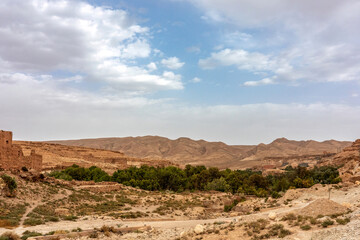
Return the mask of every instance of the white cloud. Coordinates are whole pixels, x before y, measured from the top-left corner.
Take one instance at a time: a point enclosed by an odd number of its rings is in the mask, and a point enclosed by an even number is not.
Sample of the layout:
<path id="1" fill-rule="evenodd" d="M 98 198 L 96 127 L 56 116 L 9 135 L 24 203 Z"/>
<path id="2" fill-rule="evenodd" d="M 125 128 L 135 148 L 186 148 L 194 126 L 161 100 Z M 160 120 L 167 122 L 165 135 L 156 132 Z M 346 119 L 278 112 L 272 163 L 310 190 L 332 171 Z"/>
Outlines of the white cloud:
<path id="1" fill-rule="evenodd" d="M 176 57 L 169 57 L 171 58 L 163 59 L 162 59 L 161 63 L 166 67 L 170 69 L 175 69 L 173 70 L 179 69 L 185 64 L 184 62 L 180 62 L 180 60 Z"/>
<path id="2" fill-rule="evenodd" d="M 235 30 L 237 31 L 227 31 L 221 34 L 220 35 L 220 41 L 224 43 L 227 46 L 237 48 L 243 48 L 245 49 L 254 47 L 257 44 L 256 41 L 251 34 L 244 32 L 239 31 Z"/>
<path id="3" fill-rule="evenodd" d="M 317 82 L 332 82 L 355 81 L 360 81 L 360 55 L 356 55 L 357 50 L 346 45 L 335 45 L 333 46 L 325 46 L 318 48 L 311 46 L 301 48 L 298 47 L 285 50 L 276 55 L 267 55 L 257 52 L 251 52 L 241 49 L 226 49 L 212 53 L 210 57 L 199 60 L 199 66 L 205 69 L 211 69 L 223 66 L 235 66 L 240 70 L 245 70 L 257 74 L 262 71 L 267 74 L 270 79 L 278 79 L 278 82 L 292 82 L 302 80 Z M 311 43 L 306 44 L 311 45 Z"/>
<path id="4" fill-rule="evenodd" d="M 147 67 L 149 70 L 149 71 L 153 71 L 157 70 L 157 66 L 156 63 L 152 62 L 148 64 Z"/>
<path id="5" fill-rule="evenodd" d="M 196 77 L 195 76 L 192 80 L 193 83 L 198 83 L 202 81 L 200 78 Z"/>
<path id="6" fill-rule="evenodd" d="M 360 130 L 360 108 L 356 106 L 317 103 L 313 104 L 272 104 L 268 103 L 237 105 L 216 105 L 212 106 L 192 105 L 182 105 L 173 101 L 150 99 L 139 96 L 113 94 L 110 92 L 96 93 L 80 91 L 59 79 L 52 79 L 48 76 L 23 75 L 25 74 L 0 74 L 0 102 L 7 104 L 0 104 L 0 112 L 5 112 L 0 119 L 0 128 L 14 131 L 15 139 L 38 140 L 118 136 L 159 135 L 175 138 L 182 136 L 213 141 L 224 141 L 230 144 L 257 144 L 261 142 L 269 142 L 278 137 L 285 137 L 299 140 L 308 139 L 323 140 L 327 139 L 354 140 Z M 177 78 L 176 74 L 164 73 L 165 77 Z"/>
<path id="7" fill-rule="evenodd" d="M 244 86 L 256 86 L 269 85 L 276 84 L 276 83 L 273 79 L 269 78 L 264 78 L 264 79 L 257 81 L 248 81 L 244 82 Z"/>
<path id="8" fill-rule="evenodd" d="M 291 25 L 297 23 L 301 20 L 300 24 L 306 25 L 309 21 L 323 23 L 327 21 L 339 12 L 345 13 L 347 10 L 350 15 L 354 14 L 359 6 L 358 1 L 354 0 L 345 1 L 331 0 L 319 0 L 315 2 L 310 0 L 298 1 L 294 1 L 290 2 L 286 0 L 267 1 L 257 0 L 187 0 L 205 11 L 205 16 L 202 18 L 217 22 L 226 22 L 231 23 L 243 28 L 247 28 L 262 27 L 277 24 Z M 287 23 L 283 21 L 287 19 Z"/>
<path id="9" fill-rule="evenodd" d="M 256 71 L 256 68 L 241 67 L 245 64 L 242 60 L 248 61 L 251 67 L 257 60 L 260 64 L 259 69 L 266 69 L 270 72 L 268 77 L 277 77 L 279 81 L 316 81 L 327 82 L 360 81 L 360 49 L 358 42 L 360 35 L 360 28 L 356 27 L 360 24 L 360 2 L 356 0 L 343 1 L 331 0 L 320 0 L 315 2 L 310 0 L 298 1 L 277 0 L 265 2 L 261 0 L 229 0 L 225 1 L 217 0 L 188 0 L 203 11 L 208 20 L 229 24 L 234 31 L 220 34 L 219 40 L 226 47 L 228 52 L 213 52 L 210 57 L 200 61 L 202 67 L 210 67 L 234 65 L 248 71 Z M 238 56 L 245 51 L 248 55 L 261 54 L 265 57 L 265 61 L 244 56 Z M 240 63 L 224 57 L 235 57 Z M 263 62 L 268 63 L 272 63 L 264 68 Z"/>
<path id="10" fill-rule="evenodd" d="M 260 53 L 255 52 L 251 53 L 241 49 L 231 50 L 233 49 L 225 49 L 218 52 L 212 53 L 210 58 L 204 59 L 199 59 L 199 66 L 205 69 L 210 69 L 214 68 L 218 66 L 228 66 L 235 65 L 239 69 L 243 70 L 256 71 L 266 71 L 271 70 L 275 67 L 276 63 L 268 56 Z"/>
<path id="11" fill-rule="evenodd" d="M 163 73 L 163 77 L 166 79 L 172 80 L 178 82 L 180 82 L 182 77 L 180 77 L 182 76 L 178 74 L 174 74 L 174 73 L 170 71 L 166 71 Z"/>
<path id="12" fill-rule="evenodd" d="M 40 0 L 31 0 L 27 1 L 15 0 L 5 0 L 0 2 L 0 61 L 2 70 L 6 68 L 7 72 L 39 73 L 58 71 L 73 72 L 83 77 L 83 81 L 95 81 L 112 85 L 119 90 L 146 91 L 152 91 L 166 89 L 183 89 L 182 82 L 166 79 L 161 76 L 152 74 L 147 69 L 130 66 L 139 58 L 147 58 L 151 52 L 151 48 L 148 42 L 149 29 L 141 26 L 131 20 L 127 13 L 123 10 L 101 7 L 97 7 L 81 1 L 57 0 L 52 1 Z"/>
<path id="13" fill-rule="evenodd" d="M 151 49 L 149 45 L 146 40 L 142 40 L 138 39 L 137 41 L 129 44 L 123 49 L 121 56 L 125 58 L 132 58 L 130 59 L 139 58 L 145 58 L 149 56 L 151 51 Z"/>

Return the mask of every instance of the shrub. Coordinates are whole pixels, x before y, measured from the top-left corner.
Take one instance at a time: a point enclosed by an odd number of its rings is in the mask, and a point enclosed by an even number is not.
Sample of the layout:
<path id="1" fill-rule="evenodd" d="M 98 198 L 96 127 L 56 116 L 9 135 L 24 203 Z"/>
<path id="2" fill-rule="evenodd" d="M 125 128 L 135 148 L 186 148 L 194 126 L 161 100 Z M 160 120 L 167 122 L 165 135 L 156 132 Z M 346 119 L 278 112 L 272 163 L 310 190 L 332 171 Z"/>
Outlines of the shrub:
<path id="1" fill-rule="evenodd" d="M 283 221 L 292 221 L 297 219 L 296 215 L 292 213 L 290 213 L 288 214 L 281 219 Z"/>
<path id="2" fill-rule="evenodd" d="M 24 225 L 27 226 L 33 226 L 40 225 L 45 223 L 42 219 L 36 218 L 28 218 L 24 221 Z"/>
<path id="3" fill-rule="evenodd" d="M 29 238 L 29 237 L 42 236 L 42 234 L 37 232 L 31 231 L 33 232 L 29 231 L 25 231 L 24 233 L 23 231 L 23 237 L 22 235 L 21 239 L 25 240 Z"/>
<path id="4" fill-rule="evenodd" d="M 224 205 L 224 211 L 226 212 L 230 212 L 234 206 L 235 207 L 239 202 L 239 200 L 238 199 L 234 199 L 232 203 L 233 204 L 228 205 Z"/>
<path id="5" fill-rule="evenodd" d="M 306 231 L 311 229 L 311 226 L 309 225 L 303 225 L 300 227 L 302 230 L 306 230 Z"/>
<path id="6" fill-rule="evenodd" d="M 13 178 L 9 176 L 4 174 L 4 175 L 1 176 L 1 177 L 4 181 L 6 185 L 6 186 L 11 194 L 13 194 L 15 191 L 17 187 L 17 184 L 15 178 Z"/>
<path id="7" fill-rule="evenodd" d="M 288 235 L 292 234 L 289 230 L 285 229 L 283 225 L 281 224 L 274 224 L 270 226 L 269 229 L 268 235 L 271 236 L 278 236 L 279 238 L 283 238 Z"/>
<path id="8" fill-rule="evenodd" d="M 82 232 L 83 230 L 82 229 L 78 227 L 79 228 L 73 229 L 72 228 L 72 232 Z"/>
<path id="9" fill-rule="evenodd" d="M 350 222 L 350 218 L 344 218 L 346 219 L 338 218 L 337 217 L 336 222 L 341 225 L 345 225 Z"/>
<path id="10" fill-rule="evenodd" d="M 333 221 L 329 219 L 325 220 L 324 223 L 323 221 L 321 225 L 325 228 L 329 226 L 334 224 L 334 221 Z"/>
<path id="11" fill-rule="evenodd" d="M 0 240 L 20 240 L 20 238 L 16 233 L 10 232 L 6 232 L 4 233 L 0 236 Z"/>
<path id="12" fill-rule="evenodd" d="M 63 219 L 66 220 L 70 221 L 74 221 L 79 217 L 72 215 L 67 215 L 69 216 L 64 216 Z"/>
<path id="13" fill-rule="evenodd" d="M 313 226 L 314 225 L 318 223 L 317 219 L 316 219 L 312 217 L 311 219 L 310 217 L 310 222 Z"/>
<path id="14" fill-rule="evenodd" d="M 284 238 L 284 237 L 292 234 L 291 231 L 290 231 L 286 229 L 281 229 L 278 235 L 279 238 Z"/>
<path id="15" fill-rule="evenodd" d="M 97 231 L 93 231 L 89 236 L 89 238 L 98 238 L 99 236 L 99 235 Z"/>

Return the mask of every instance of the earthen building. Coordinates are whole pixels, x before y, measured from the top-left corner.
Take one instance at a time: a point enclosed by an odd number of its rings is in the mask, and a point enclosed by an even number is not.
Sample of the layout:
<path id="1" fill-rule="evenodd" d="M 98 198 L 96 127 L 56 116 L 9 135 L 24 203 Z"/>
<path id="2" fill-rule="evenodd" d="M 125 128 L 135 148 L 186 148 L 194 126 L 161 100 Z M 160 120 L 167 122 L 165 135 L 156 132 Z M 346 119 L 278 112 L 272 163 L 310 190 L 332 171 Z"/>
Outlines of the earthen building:
<path id="1" fill-rule="evenodd" d="M 0 169 L 9 170 L 17 170 L 25 167 L 28 169 L 34 169 L 41 172 L 42 166 L 42 155 L 36 154 L 34 150 L 32 150 L 29 156 L 24 156 L 23 152 L 20 146 L 13 145 L 12 138 L 12 132 L 8 131 L 4 131 L 0 130 Z"/>

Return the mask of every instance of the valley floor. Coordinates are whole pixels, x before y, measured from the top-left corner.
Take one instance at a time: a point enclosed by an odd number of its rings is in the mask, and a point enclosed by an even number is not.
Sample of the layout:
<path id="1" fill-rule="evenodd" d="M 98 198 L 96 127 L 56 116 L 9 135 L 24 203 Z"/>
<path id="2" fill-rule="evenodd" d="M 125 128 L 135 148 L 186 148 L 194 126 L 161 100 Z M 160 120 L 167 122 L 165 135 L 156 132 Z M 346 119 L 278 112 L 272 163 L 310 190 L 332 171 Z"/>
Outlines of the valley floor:
<path id="1" fill-rule="evenodd" d="M 147 230 L 134 232 L 121 235 L 112 233 L 100 233 L 98 239 L 217 239 L 260 239 L 263 235 L 265 239 L 276 239 L 281 236 L 285 239 L 328 239 L 360 239 L 360 187 L 354 184 L 324 185 L 316 185 L 308 189 L 298 189 L 288 190 L 281 199 L 264 199 L 254 198 L 240 203 L 231 212 L 225 213 L 223 209 L 225 204 L 233 199 L 232 195 L 215 192 L 200 192 L 179 194 L 170 192 L 149 192 L 122 186 L 122 190 L 106 192 L 91 192 L 86 185 L 70 187 L 52 183 L 31 183 L 19 179 L 19 192 L 15 199 L 0 197 L 0 213 L 12 216 L 7 208 L 24 204 L 26 211 L 19 211 L 18 218 L 18 226 L 11 229 L 0 228 L 0 235 L 7 231 L 11 231 L 21 236 L 25 231 L 36 232 L 43 234 L 51 232 L 70 232 L 76 229 L 86 230 L 99 229 L 104 225 L 117 228 L 151 226 Z M 330 188 L 330 199 L 341 207 L 347 208 L 352 211 L 340 214 L 332 214 L 332 203 L 328 200 Z M 309 213 L 309 209 L 316 200 L 322 204 L 320 209 L 312 209 L 317 216 L 310 217 L 302 217 L 302 213 Z M 332 223 L 324 227 L 326 220 Z M 79 237 L 79 239 L 88 239 L 88 237 Z"/>

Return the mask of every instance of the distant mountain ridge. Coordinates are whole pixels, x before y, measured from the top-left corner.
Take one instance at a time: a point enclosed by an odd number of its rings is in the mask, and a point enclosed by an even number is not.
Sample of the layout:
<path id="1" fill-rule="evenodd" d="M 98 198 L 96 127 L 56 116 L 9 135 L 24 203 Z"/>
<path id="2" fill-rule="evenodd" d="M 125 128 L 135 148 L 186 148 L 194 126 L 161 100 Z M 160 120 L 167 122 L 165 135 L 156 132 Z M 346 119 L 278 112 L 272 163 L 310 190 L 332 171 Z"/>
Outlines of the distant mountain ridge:
<path id="1" fill-rule="evenodd" d="M 324 153 L 336 153 L 346 147 L 351 145 L 351 141 L 342 141 L 330 140 L 322 142 L 312 141 L 314 140 L 302 141 L 289 140 L 285 138 L 281 138 L 274 140 L 271 144 L 248 145 L 228 145 L 222 142 L 208 142 L 204 140 L 194 140 L 183 137 L 173 140 L 164 137 L 154 136 L 145 136 L 141 137 L 105 138 L 55 141 L 50 141 L 50 143 L 54 143 L 72 146 L 78 146 L 124 152 L 127 156 L 140 158 L 159 159 L 166 159 L 178 164 L 183 165 L 190 164 L 195 165 L 202 164 L 208 166 L 215 166 L 221 168 L 240 168 L 251 167 L 259 163 L 264 159 L 270 157 L 285 157 L 314 155 L 320 155 Z"/>

